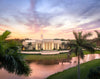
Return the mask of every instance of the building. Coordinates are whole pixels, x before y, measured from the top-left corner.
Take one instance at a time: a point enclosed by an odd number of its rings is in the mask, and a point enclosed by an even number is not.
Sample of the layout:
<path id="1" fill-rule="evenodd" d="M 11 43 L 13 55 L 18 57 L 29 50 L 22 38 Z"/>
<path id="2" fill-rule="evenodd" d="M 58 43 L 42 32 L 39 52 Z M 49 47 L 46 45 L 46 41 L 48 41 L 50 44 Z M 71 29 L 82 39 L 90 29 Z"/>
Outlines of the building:
<path id="1" fill-rule="evenodd" d="M 64 46 L 61 44 L 64 43 L 62 42 L 67 43 L 67 41 L 56 40 L 50 39 L 45 39 L 41 40 L 27 40 L 23 41 L 22 45 L 23 43 L 23 50 L 55 50 L 64 49 Z"/>

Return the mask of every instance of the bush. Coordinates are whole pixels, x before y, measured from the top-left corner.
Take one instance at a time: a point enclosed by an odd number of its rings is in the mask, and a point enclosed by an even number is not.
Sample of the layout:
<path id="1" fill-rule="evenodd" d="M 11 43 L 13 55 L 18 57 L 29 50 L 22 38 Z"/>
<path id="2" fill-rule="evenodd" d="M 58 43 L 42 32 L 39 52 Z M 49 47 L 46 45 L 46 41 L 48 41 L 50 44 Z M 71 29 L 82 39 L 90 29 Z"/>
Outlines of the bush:
<path id="1" fill-rule="evenodd" d="M 34 51 L 37 49 L 33 48 L 33 52 Z"/>
<path id="2" fill-rule="evenodd" d="M 56 50 L 54 47 L 53 50 Z"/>
<path id="3" fill-rule="evenodd" d="M 40 49 L 43 50 L 43 48 Z"/>
<path id="4" fill-rule="evenodd" d="M 89 73 L 87 77 L 89 77 L 86 79 L 100 79 L 100 67 L 95 68 L 97 69 L 90 69 Z"/>

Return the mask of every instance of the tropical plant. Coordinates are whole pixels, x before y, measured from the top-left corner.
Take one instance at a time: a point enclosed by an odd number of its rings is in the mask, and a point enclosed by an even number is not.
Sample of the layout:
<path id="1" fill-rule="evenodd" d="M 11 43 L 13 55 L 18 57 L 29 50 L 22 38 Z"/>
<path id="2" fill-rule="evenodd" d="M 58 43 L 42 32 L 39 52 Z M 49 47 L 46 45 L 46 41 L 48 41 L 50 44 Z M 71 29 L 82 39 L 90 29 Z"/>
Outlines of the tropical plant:
<path id="1" fill-rule="evenodd" d="M 95 31 L 97 35 L 97 38 L 94 39 L 95 42 L 97 42 L 97 45 L 100 45 L 100 31 L 99 33 L 96 29 Z"/>
<path id="2" fill-rule="evenodd" d="M 95 69 L 90 69 L 89 73 L 87 77 L 89 77 L 86 79 L 100 79 L 100 67 L 96 67 Z"/>
<path id="3" fill-rule="evenodd" d="M 95 31 L 96 33 L 99 40 L 100 40 L 100 31 L 99 33 L 96 29 Z"/>
<path id="4" fill-rule="evenodd" d="M 17 42 L 13 41 L 8 41 L 5 39 L 9 37 L 7 36 L 9 36 L 11 32 L 7 31 L 6 31 L 1 35 L 0 36 L 0 68 L 3 68 L 7 70 L 8 72 L 17 74 L 18 75 L 29 75 L 30 71 L 31 71 L 28 65 L 23 58 L 23 56 L 21 54 L 19 50 L 19 46 L 20 46 L 22 45 Z"/>
<path id="5" fill-rule="evenodd" d="M 83 60 L 84 56 L 83 49 L 85 49 L 90 52 L 93 53 L 94 53 L 94 48 L 92 44 L 87 41 L 87 38 L 91 36 L 92 34 L 91 33 L 83 34 L 81 33 L 83 32 L 77 32 L 79 33 L 73 32 L 75 38 L 74 42 L 73 40 L 71 41 L 69 41 L 68 46 L 70 47 L 70 51 L 69 54 L 74 53 L 75 53 L 75 54 L 78 58 L 78 71 L 77 69 L 78 73 L 78 79 L 80 79 L 80 58 L 82 58 Z"/>

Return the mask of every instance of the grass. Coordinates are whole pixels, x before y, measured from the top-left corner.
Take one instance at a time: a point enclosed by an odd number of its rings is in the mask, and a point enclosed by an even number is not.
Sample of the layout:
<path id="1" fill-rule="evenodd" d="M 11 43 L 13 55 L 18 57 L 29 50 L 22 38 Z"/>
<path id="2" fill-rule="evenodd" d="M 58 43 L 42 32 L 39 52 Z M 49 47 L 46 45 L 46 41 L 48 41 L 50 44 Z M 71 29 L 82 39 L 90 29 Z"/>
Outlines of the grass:
<path id="1" fill-rule="evenodd" d="M 48 77 L 47 79 L 77 79 L 77 67 L 74 67 L 67 70 L 62 71 L 64 72 L 59 72 L 55 74 Z M 88 74 L 90 69 L 93 68 L 93 69 L 99 66 L 100 66 L 100 59 L 95 59 L 97 60 L 93 60 L 86 63 L 80 65 L 81 77 L 81 79 L 87 79 L 87 74 Z"/>
<path id="2" fill-rule="evenodd" d="M 32 61 L 39 60 L 55 60 L 66 59 L 67 58 L 67 54 L 65 53 L 63 54 L 51 55 L 36 55 L 24 54 L 24 59 L 27 60 L 34 60 Z"/>
<path id="3" fill-rule="evenodd" d="M 23 54 L 25 60 L 29 61 L 33 61 L 44 60 L 60 60 L 67 59 L 67 53 L 63 53 L 63 54 L 49 55 L 37 55 L 27 54 Z M 84 51 L 84 54 L 91 54 L 87 51 Z M 95 53 L 100 54 L 100 51 L 95 51 Z M 72 57 L 76 56 L 75 55 L 74 52 L 71 56 Z"/>

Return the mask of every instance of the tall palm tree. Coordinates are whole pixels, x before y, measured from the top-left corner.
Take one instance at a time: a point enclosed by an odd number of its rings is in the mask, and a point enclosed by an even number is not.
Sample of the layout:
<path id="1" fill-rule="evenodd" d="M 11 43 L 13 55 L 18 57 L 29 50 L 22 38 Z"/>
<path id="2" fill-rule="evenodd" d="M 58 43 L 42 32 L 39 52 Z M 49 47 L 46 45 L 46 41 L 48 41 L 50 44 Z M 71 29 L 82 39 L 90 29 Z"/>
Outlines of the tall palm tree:
<path id="1" fill-rule="evenodd" d="M 85 49 L 92 53 L 94 52 L 94 49 L 92 44 L 87 41 L 87 37 L 89 37 L 93 34 L 89 33 L 85 34 L 82 34 L 82 32 L 77 32 L 79 33 L 73 32 L 75 39 L 74 41 L 71 41 L 68 43 L 68 47 L 69 45 L 71 49 L 69 53 L 70 55 L 72 52 L 75 53 L 75 54 L 78 58 L 78 71 L 77 69 L 78 73 L 78 79 L 80 79 L 80 58 L 82 58 L 83 60 L 84 56 L 83 49 Z"/>
<path id="2" fill-rule="evenodd" d="M 18 75 L 29 75 L 30 71 L 30 68 L 29 67 L 24 60 L 20 52 L 18 47 L 22 44 L 20 44 L 14 41 L 7 41 L 6 39 L 10 34 L 12 32 L 6 31 L 1 35 L 0 36 L 0 68 L 3 68 L 7 70 L 8 72 L 17 74 Z"/>

